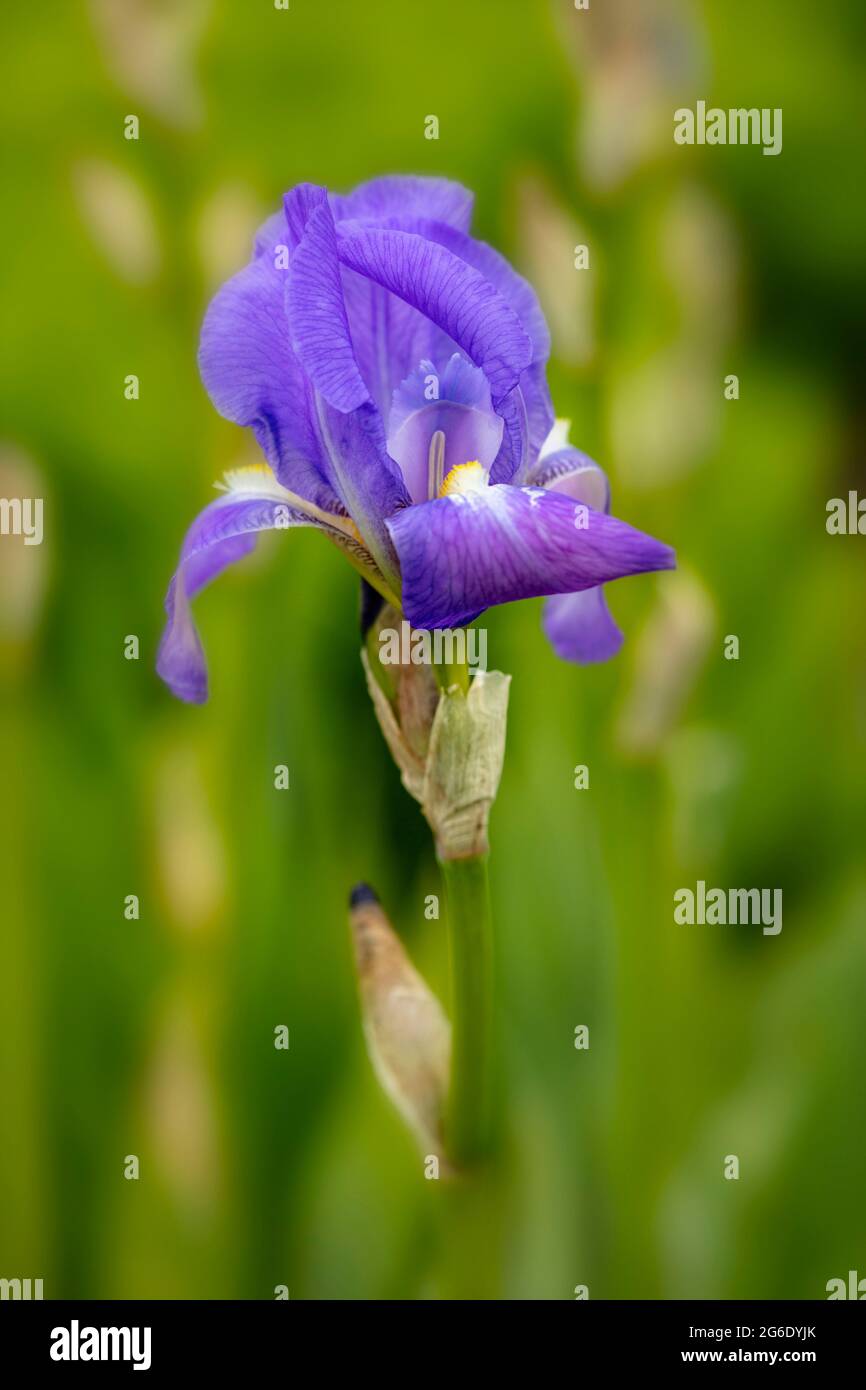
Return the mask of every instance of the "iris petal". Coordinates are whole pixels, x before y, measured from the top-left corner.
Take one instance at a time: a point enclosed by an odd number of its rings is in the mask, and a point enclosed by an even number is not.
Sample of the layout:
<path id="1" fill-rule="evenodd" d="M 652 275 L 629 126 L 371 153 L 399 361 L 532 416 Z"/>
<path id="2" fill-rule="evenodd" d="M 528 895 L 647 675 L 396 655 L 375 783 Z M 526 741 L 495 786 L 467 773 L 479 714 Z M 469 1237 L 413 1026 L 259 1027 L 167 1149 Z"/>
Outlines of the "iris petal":
<path id="1" fill-rule="evenodd" d="M 456 626 L 489 606 L 529 597 L 581 591 L 622 576 L 673 567 L 675 559 L 669 547 L 620 521 L 562 496 L 540 489 L 493 485 L 459 495 L 444 497 L 401 511 L 388 522 L 401 563 L 404 614 L 416 628 Z"/>
<path id="2" fill-rule="evenodd" d="M 350 269 L 364 275 L 413 306 L 441 328 L 487 376 L 495 404 L 514 387 L 531 357 L 531 344 L 514 311 L 486 278 L 445 247 L 412 233 L 344 221 L 338 228 L 339 259 Z"/>
<path id="3" fill-rule="evenodd" d="M 359 369 L 370 394 L 386 419 L 393 393 L 412 365 L 426 357 L 442 362 L 456 349 L 453 340 L 413 306 L 365 276 L 343 267 L 342 275 L 347 314 Z M 388 176 L 365 183 L 346 196 L 331 194 L 330 203 L 336 220 L 357 220 L 411 231 L 420 217 L 463 232 L 469 231 L 474 196 L 459 183 L 439 178 L 403 176 Z"/>
<path id="4" fill-rule="evenodd" d="M 470 191 L 455 181 L 434 177 L 390 175 L 377 178 L 360 185 L 347 195 L 331 195 L 331 204 L 336 220 L 355 219 L 379 222 L 392 218 L 404 219 L 418 217 L 434 219 L 464 232 L 468 232 L 472 216 L 474 197 Z"/>
<path id="5" fill-rule="evenodd" d="M 384 419 L 388 418 L 393 394 L 413 365 L 425 358 L 441 361 L 446 360 L 456 348 L 453 341 L 438 327 L 411 305 L 373 281 L 341 266 L 342 286 L 351 335 L 359 370 L 366 386 Z"/>
<path id="6" fill-rule="evenodd" d="M 298 494 L 330 509 L 337 500 L 323 467 L 321 450 L 311 413 L 310 395 L 304 373 L 293 351 L 284 306 L 286 271 L 277 269 L 269 248 L 263 252 L 222 287 L 210 304 L 203 324 L 198 362 L 204 384 L 220 414 L 240 425 L 252 427 L 264 454 L 282 483 Z M 275 227 L 266 235 L 277 235 Z"/>
<path id="7" fill-rule="evenodd" d="M 597 463 L 583 452 L 569 446 L 560 448 L 542 458 L 532 472 L 530 486 L 545 488 L 557 492 L 602 511 L 610 511 L 610 488 L 606 475 Z"/>
<path id="8" fill-rule="evenodd" d="M 606 661 L 616 655 L 623 643 L 623 635 L 611 615 L 601 586 L 581 592 L 550 597 L 544 606 L 543 624 L 546 635 L 560 659 L 582 664 Z M 610 488 L 605 472 L 587 455 L 557 440 L 557 445 L 540 459 L 532 476 L 532 484 L 544 487 L 605 512 L 610 510 Z M 567 421 L 564 428 L 563 439 L 567 434 Z"/>
<path id="9" fill-rule="evenodd" d="M 178 568 L 170 584 L 166 600 L 168 620 L 158 651 L 157 671 L 176 696 L 188 702 L 201 703 L 207 698 L 207 671 L 203 649 L 191 615 L 190 600 L 229 565 L 244 557 L 254 548 L 259 531 L 300 526 L 320 526 L 341 539 L 348 525 L 341 516 L 318 515 L 287 494 L 262 468 L 256 484 L 218 498 L 201 512 L 189 529 L 183 543 Z"/>
<path id="10" fill-rule="evenodd" d="M 623 643 L 623 634 L 610 614 L 602 585 L 584 591 L 548 597 L 544 605 L 543 626 L 546 635 L 559 659 L 581 664 L 588 664 L 606 661 L 616 655 Z"/>
<path id="11" fill-rule="evenodd" d="M 465 234 L 460 228 L 438 222 L 430 214 L 414 221 L 404 216 L 398 225 L 445 247 L 479 272 L 498 292 L 516 314 L 531 343 L 531 360 L 521 374 L 517 388 L 523 398 L 521 403 L 513 402 L 511 408 L 512 426 L 502 403 L 497 401 L 497 407 L 506 420 L 506 432 L 501 455 L 494 466 L 492 477 L 493 482 L 524 481 L 526 471 L 534 463 L 554 421 L 554 413 L 546 378 L 546 364 L 550 349 L 550 336 L 544 315 L 534 289 L 493 247 Z"/>
<path id="12" fill-rule="evenodd" d="M 420 503 L 436 495 L 444 477 L 456 466 L 475 459 L 488 471 L 498 453 L 503 431 L 503 420 L 493 411 L 489 386 L 483 372 L 455 353 L 440 374 L 431 361 L 423 361 L 395 392 L 389 419 L 388 452 L 400 467 L 412 500 Z M 442 436 L 440 475 L 434 484 L 430 475 L 430 447 L 436 433 Z"/>
<path id="13" fill-rule="evenodd" d="M 370 402 L 351 413 L 341 413 L 318 397 L 317 405 L 319 426 L 341 499 L 358 527 L 379 568 L 392 586 L 399 587 L 397 557 L 384 519 L 408 504 L 410 499 L 401 471 L 386 451 L 384 428 L 378 410 Z"/>
<path id="14" fill-rule="evenodd" d="M 337 410 L 347 412 L 358 408 L 370 399 L 356 361 L 346 313 L 337 255 L 335 228 L 330 210 L 323 202 L 311 211 L 292 256 L 287 298 L 288 313 L 294 348 L 315 389 Z"/>
<path id="15" fill-rule="evenodd" d="M 383 518 L 410 500 L 399 469 L 387 455 L 383 423 L 358 369 L 346 314 L 333 220 L 324 190 L 305 184 L 286 197 L 286 210 L 292 236 L 298 238 L 292 257 L 286 300 L 295 350 L 310 378 L 316 429 L 321 443 L 326 474 L 340 500 L 352 516 L 383 573 L 392 583 L 396 581 L 396 558 Z"/>

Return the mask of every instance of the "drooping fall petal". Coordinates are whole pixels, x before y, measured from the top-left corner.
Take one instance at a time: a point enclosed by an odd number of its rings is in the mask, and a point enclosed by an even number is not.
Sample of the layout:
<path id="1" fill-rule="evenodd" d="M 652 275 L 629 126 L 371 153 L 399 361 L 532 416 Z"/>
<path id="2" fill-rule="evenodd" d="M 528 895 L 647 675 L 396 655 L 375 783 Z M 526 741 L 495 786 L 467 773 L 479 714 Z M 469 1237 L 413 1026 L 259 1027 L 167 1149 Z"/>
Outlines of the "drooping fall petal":
<path id="1" fill-rule="evenodd" d="M 674 567 L 675 559 L 671 548 L 618 520 L 549 490 L 485 485 L 402 510 L 387 522 L 400 559 L 404 612 L 413 626 L 423 628 L 459 626 L 490 606 L 524 598 L 584 590 L 623 576 Z"/>

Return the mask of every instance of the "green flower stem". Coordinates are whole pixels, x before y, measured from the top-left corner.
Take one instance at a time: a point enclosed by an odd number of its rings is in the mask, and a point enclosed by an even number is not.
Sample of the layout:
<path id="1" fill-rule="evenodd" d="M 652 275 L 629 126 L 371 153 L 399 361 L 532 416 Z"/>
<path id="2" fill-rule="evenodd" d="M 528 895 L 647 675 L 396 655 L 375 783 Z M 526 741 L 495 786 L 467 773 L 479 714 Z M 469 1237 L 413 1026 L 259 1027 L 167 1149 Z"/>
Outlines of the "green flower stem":
<path id="1" fill-rule="evenodd" d="M 470 1166 L 486 1156 L 491 1146 L 493 1064 L 493 947 L 486 854 L 441 862 L 447 892 L 452 984 L 452 1056 L 450 1089 L 446 1119 L 446 1144 L 450 1158 L 458 1168 Z"/>
<path id="2" fill-rule="evenodd" d="M 442 663 L 434 665 L 434 673 L 441 690 L 446 691 L 456 686 L 465 694 L 468 693 L 470 680 L 468 667 L 467 663 Z"/>

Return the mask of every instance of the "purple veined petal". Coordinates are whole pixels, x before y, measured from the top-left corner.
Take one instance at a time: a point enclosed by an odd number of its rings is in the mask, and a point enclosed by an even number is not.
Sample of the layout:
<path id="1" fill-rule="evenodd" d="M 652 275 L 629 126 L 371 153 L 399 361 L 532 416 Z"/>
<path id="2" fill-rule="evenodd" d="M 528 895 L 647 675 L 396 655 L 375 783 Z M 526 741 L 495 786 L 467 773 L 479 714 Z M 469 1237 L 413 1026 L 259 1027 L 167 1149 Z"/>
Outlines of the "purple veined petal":
<path id="1" fill-rule="evenodd" d="M 536 459 L 554 421 L 554 413 L 546 378 L 546 364 L 550 349 L 550 335 L 542 309 L 532 285 L 514 269 L 505 257 L 489 245 L 464 234 L 457 228 L 425 219 L 412 224 L 406 219 L 405 228 L 446 247 L 484 276 L 502 296 L 517 315 L 532 344 L 531 362 L 521 374 L 519 384 L 523 399 L 519 417 L 525 424 L 525 434 L 517 435 L 507 422 L 501 457 L 496 462 L 491 477 L 493 482 L 524 481 L 526 473 Z M 497 408 L 503 413 L 502 403 L 497 402 Z"/>
<path id="2" fill-rule="evenodd" d="M 307 182 L 296 185 L 283 196 L 283 208 L 290 250 L 294 250 L 303 238 L 313 214 L 320 208 L 326 208 L 330 213 L 330 201 L 328 190 L 322 185 Z M 327 220 L 328 224 L 333 225 L 332 214 Z"/>
<path id="3" fill-rule="evenodd" d="M 506 422 L 506 439 L 503 443 L 503 456 L 496 461 L 490 477 L 493 482 L 522 481 L 537 457 L 555 418 L 546 376 L 546 365 L 551 345 L 549 329 L 533 285 L 518 273 L 505 257 L 488 244 L 447 229 L 442 242 L 486 277 L 515 311 L 532 344 L 532 361 L 521 374 L 518 385 L 523 400 L 520 412 L 521 432 L 525 427 L 525 444 L 522 432 L 519 440 L 522 453 L 518 453 L 518 437 Z M 510 446 L 506 453 L 506 441 Z"/>
<path id="4" fill-rule="evenodd" d="M 357 222 L 341 222 L 337 230 L 338 252 L 343 265 L 369 278 L 406 301 L 438 325 L 473 362 L 484 370 L 490 384 L 494 405 L 514 387 L 531 357 L 531 344 L 515 313 L 487 279 L 448 249 L 419 235 Z"/>
<path id="5" fill-rule="evenodd" d="M 444 223 L 467 233 L 471 223 L 474 195 L 458 182 L 436 177 L 391 175 L 373 179 L 357 187 L 348 195 L 331 195 L 331 204 L 335 220 L 352 219 L 379 222 L 389 219 L 424 218 Z"/>
<path id="6" fill-rule="evenodd" d="M 393 394 L 412 367 L 425 358 L 439 362 L 446 361 L 455 350 L 455 344 L 439 327 L 409 304 L 368 278 L 341 266 L 341 276 L 347 315 L 356 358 L 363 379 L 384 420 L 388 420 Z"/>
<path id="7" fill-rule="evenodd" d="M 387 446 L 389 454 L 398 464 L 413 502 L 423 502 L 437 495 L 445 477 L 455 466 L 476 460 L 488 471 L 498 453 L 503 431 L 503 421 L 492 408 L 489 384 L 483 372 L 455 353 L 440 374 L 431 361 L 424 360 L 401 384 L 395 393 L 389 419 Z"/>
<path id="8" fill-rule="evenodd" d="M 518 386 L 497 404 L 497 412 L 502 416 L 505 426 L 501 448 L 491 471 L 491 482 L 521 485 L 526 483 L 538 454 L 541 441 L 546 438 L 554 418 L 554 414 L 546 379 L 546 367 L 544 363 L 532 363 L 521 375 Z"/>
<path id="9" fill-rule="evenodd" d="M 459 353 L 452 353 L 443 369 L 438 368 L 432 359 L 421 358 L 416 367 L 401 382 L 394 394 L 388 421 L 389 434 L 399 428 L 411 414 L 430 405 L 443 401 L 488 412 L 492 411 L 490 387 L 482 370 L 476 367 Z"/>
<path id="10" fill-rule="evenodd" d="M 530 283 L 518 273 L 504 256 L 488 244 L 466 234 L 465 230 L 429 215 L 415 217 L 400 211 L 383 221 L 382 230 L 403 230 L 444 247 L 481 274 L 507 302 L 518 318 L 531 343 L 530 362 L 547 361 L 551 346 L 549 330 L 536 294 Z"/>
<path id="11" fill-rule="evenodd" d="M 397 557 L 385 519 L 399 509 L 407 506 L 411 500 L 399 467 L 388 455 L 381 417 L 376 407 L 369 403 L 348 414 L 340 413 L 319 396 L 316 402 L 320 434 L 343 502 L 380 570 L 392 587 L 400 589 Z"/>
<path id="12" fill-rule="evenodd" d="M 614 518 L 544 489 L 491 485 L 445 496 L 401 511 L 387 522 L 400 560 L 404 615 L 415 627 L 455 626 L 490 606 L 529 597 L 581 591 L 623 576 L 674 567 L 675 554 L 668 546 Z"/>
<path id="13" fill-rule="evenodd" d="M 308 375 L 314 422 L 323 457 L 323 471 L 360 531 L 364 541 L 391 585 L 397 582 L 397 559 L 383 518 L 410 501 L 399 468 L 387 455 L 383 423 L 359 372 L 345 309 L 333 219 L 324 189 L 301 184 L 285 198 L 286 215 L 292 237 L 299 237 L 292 253 L 286 296 L 286 306 L 294 347 Z"/>
<path id="14" fill-rule="evenodd" d="M 281 245 L 289 246 L 289 236 L 284 206 L 276 212 L 270 215 L 257 230 L 254 238 L 253 253 L 255 257 L 267 254 L 274 256 L 277 247 Z"/>
<path id="15" fill-rule="evenodd" d="M 165 603 L 168 619 L 157 656 L 157 672 L 176 696 L 187 702 L 202 703 L 207 697 L 207 673 L 203 649 L 191 615 L 190 600 L 229 565 L 244 557 L 254 548 L 259 531 L 300 526 L 318 526 L 340 538 L 349 531 L 347 519 L 314 509 L 281 488 L 264 467 L 230 475 L 236 489 L 218 497 L 199 514 L 185 536 L 177 570 L 169 587 Z"/>
<path id="16" fill-rule="evenodd" d="M 539 455 L 540 450 L 554 422 L 555 414 L 547 381 L 546 362 L 538 361 L 532 363 L 521 376 L 520 389 L 524 399 L 527 419 L 527 447 L 522 467 L 517 468 L 513 477 L 515 481 L 524 481 Z"/>
<path id="17" fill-rule="evenodd" d="M 264 454 L 280 481 L 291 490 L 325 508 L 332 509 L 338 500 L 326 477 L 306 380 L 292 349 L 284 306 L 286 271 L 277 269 L 273 255 L 267 249 L 229 280 L 212 299 L 203 322 L 198 362 L 204 384 L 218 412 L 235 423 L 253 428 Z"/>
<path id="18" fill-rule="evenodd" d="M 317 392 L 337 410 L 346 413 L 359 408 L 370 400 L 355 357 L 344 301 L 333 218 L 326 201 L 316 201 L 314 195 L 325 191 L 299 185 L 286 199 L 287 216 L 293 236 L 300 236 L 291 257 L 286 302 L 293 345 L 298 358 Z"/>
<path id="19" fill-rule="evenodd" d="M 547 598 L 544 606 L 543 625 L 546 636 L 560 659 L 579 664 L 589 664 L 607 661 L 617 654 L 623 643 L 623 635 L 610 613 L 601 585 L 593 588 L 568 594 L 558 594 Z"/>
<path id="20" fill-rule="evenodd" d="M 342 291 L 355 359 L 366 388 L 385 418 L 390 406 L 392 393 L 411 367 L 424 356 L 433 356 L 438 360 L 454 351 L 454 345 L 425 315 L 372 281 L 341 266 Z M 336 217 L 354 216 L 373 220 L 413 208 L 467 226 L 471 211 L 472 196 L 459 185 L 439 179 L 388 177 L 374 180 L 346 196 L 328 195 L 324 188 L 308 184 L 299 185 L 285 196 L 286 234 L 293 249 L 300 242 L 313 211 L 327 202 Z"/>
<path id="21" fill-rule="evenodd" d="M 549 356 L 551 344 L 549 330 L 537 296 L 530 283 L 518 273 L 506 258 L 487 243 L 468 236 L 451 227 L 445 229 L 428 226 L 421 234 L 433 237 L 481 273 L 498 291 L 517 315 L 532 345 L 531 362 L 545 362 Z"/>
<path id="22" fill-rule="evenodd" d="M 529 486 L 542 487 L 587 504 L 597 510 L 610 512 L 610 488 L 606 475 L 597 463 L 584 453 L 570 446 L 558 448 L 541 458 L 530 476 Z"/>
<path id="23" fill-rule="evenodd" d="M 615 656 L 623 644 L 623 634 L 613 619 L 604 596 L 603 586 L 577 593 L 550 597 L 544 606 L 543 625 L 547 637 L 560 659 L 581 664 L 603 662 Z M 532 484 L 542 486 L 606 513 L 610 511 L 610 487 L 605 473 L 588 455 L 572 447 L 554 442 L 554 448 L 540 459 L 532 475 Z"/>
<path id="24" fill-rule="evenodd" d="M 500 455 L 493 465 L 492 481 L 509 481 L 523 475 L 535 456 L 553 421 L 553 410 L 547 386 L 544 366 L 549 350 L 549 335 L 541 308 L 531 286 L 492 248 L 466 235 L 460 227 L 436 218 L 430 204 L 415 216 L 417 205 L 410 197 L 387 214 L 384 202 L 378 210 L 387 229 L 414 232 L 445 247 L 488 278 L 514 310 L 531 339 L 534 360 L 520 375 L 521 399 L 512 391 L 496 405 L 506 424 Z M 384 416 L 393 392 L 406 375 L 407 367 L 426 357 L 438 362 L 454 351 L 454 340 L 416 309 L 371 280 L 344 268 L 344 289 L 353 342 L 362 377 Z"/>
<path id="25" fill-rule="evenodd" d="M 529 442 L 529 424 L 524 393 L 519 384 L 498 403 L 497 412 L 502 419 L 504 425 L 501 445 L 490 471 L 490 482 L 494 484 L 508 482 L 523 476 L 528 458 Z M 521 380 L 526 378 L 528 372 L 523 372 Z"/>

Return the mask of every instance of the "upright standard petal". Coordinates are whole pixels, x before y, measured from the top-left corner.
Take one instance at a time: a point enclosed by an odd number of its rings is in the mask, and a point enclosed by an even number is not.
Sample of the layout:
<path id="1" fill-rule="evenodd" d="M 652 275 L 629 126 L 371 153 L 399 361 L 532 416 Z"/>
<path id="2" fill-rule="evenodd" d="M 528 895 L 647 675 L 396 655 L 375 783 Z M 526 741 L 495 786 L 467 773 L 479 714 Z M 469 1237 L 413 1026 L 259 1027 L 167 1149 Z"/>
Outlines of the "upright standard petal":
<path id="1" fill-rule="evenodd" d="M 396 583 L 398 566 L 383 518 L 409 500 L 399 467 L 387 456 L 383 424 L 358 368 L 345 308 L 333 219 L 324 191 L 302 185 L 286 198 L 287 217 L 293 236 L 299 238 L 292 254 L 286 301 L 294 348 L 310 379 L 318 438 L 321 443 L 325 472 L 336 493 L 356 523 L 366 543 L 390 583 Z"/>
<path id="2" fill-rule="evenodd" d="M 168 621 L 158 650 L 157 672 L 178 698 L 200 704 L 207 698 L 207 677 L 205 657 L 190 609 L 190 600 L 225 568 L 253 550 L 258 532 L 302 525 L 320 527 L 341 544 L 356 545 L 348 519 L 320 511 L 281 487 L 265 468 L 243 469 L 229 476 L 230 490 L 206 507 L 194 521 L 183 542 L 179 563 L 165 599 Z"/>
<path id="3" fill-rule="evenodd" d="M 580 591 L 628 575 L 674 567 L 675 559 L 672 549 L 616 519 L 560 495 L 539 489 L 483 485 L 402 510 L 388 522 L 401 564 L 404 614 L 413 626 L 421 628 L 457 626 L 492 605 L 530 597 Z"/>
<path id="4" fill-rule="evenodd" d="M 445 242 L 485 276 L 513 308 L 530 340 L 532 347 L 531 362 L 521 374 L 517 387 L 521 400 L 513 405 L 517 425 L 511 424 L 502 404 L 499 408 L 506 421 L 506 433 L 501 454 L 495 462 L 491 475 L 491 482 L 524 482 L 528 471 L 533 465 L 554 421 L 554 412 L 546 377 L 546 366 L 550 351 L 550 335 L 542 309 L 533 288 L 510 264 L 507 259 L 486 243 L 449 232 Z"/>
<path id="5" fill-rule="evenodd" d="M 351 219 L 378 222 L 424 218 L 450 225 L 460 231 L 468 232 L 472 216 L 474 195 L 458 182 L 436 177 L 391 175 L 373 179 L 360 185 L 347 195 L 330 195 L 335 220 Z"/>
<path id="6" fill-rule="evenodd" d="M 280 481 L 299 495 L 329 509 L 337 499 L 326 478 L 306 380 L 292 348 L 284 305 L 286 270 L 277 268 L 274 252 L 277 229 L 269 222 L 260 234 L 264 240 L 259 255 L 220 289 L 207 310 L 201 334 L 199 365 L 203 382 L 218 412 L 239 425 L 252 427 L 264 454 Z"/>
<path id="7" fill-rule="evenodd" d="M 393 395 L 411 367 L 423 359 L 445 362 L 455 350 L 455 344 L 440 328 L 411 305 L 372 280 L 342 266 L 341 275 L 343 292 L 352 341 L 359 370 L 366 386 L 383 418 L 387 420 Z"/>
<path id="8" fill-rule="evenodd" d="M 531 344 L 531 361 L 521 373 L 516 390 L 523 399 L 519 402 L 498 402 L 497 407 L 507 423 L 501 454 L 495 463 L 491 477 L 493 482 L 524 481 L 527 472 L 533 465 L 554 421 L 554 413 L 546 378 L 546 364 L 550 350 L 550 335 L 544 315 L 534 289 L 501 254 L 488 244 L 466 235 L 461 229 L 432 220 L 420 220 L 414 224 L 405 218 L 405 228 L 444 246 L 485 277 L 515 312 Z"/>
<path id="9" fill-rule="evenodd" d="M 295 352 L 316 390 L 334 408 L 346 414 L 371 400 L 359 370 L 350 334 L 341 281 L 334 224 L 327 201 L 312 207 L 292 256 L 287 295 L 288 315 Z"/>
<path id="10" fill-rule="evenodd" d="M 424 357 L 443 362 L 454 352 L 456 344 L 434 323 L 407 302 L 369 278 L 343 267 L 343 289 L 355 353 L 361 374 L 383 417 L 387 418 L 393 394 L 409 369 Z M 463 185 L 441 178 L 402 176 L 388 176 L 365 183 L 346 196 L 332 194 L 330 199 L 335 221 L 352 220 L 411 231 L 422 220 L 465 233 L 469 230 L 474 196 Z"/>
<path id="11" fill-rule="evenodd" d="M 400 297 L 435 323 L 487 376 L 495 404 L 512 389 L 531 360 L 532 346 L 517 316 L 489 281 L 447 248 L 414 233 L 346 221 L 338 226 L 338 253 L 343 264 Z"/>

